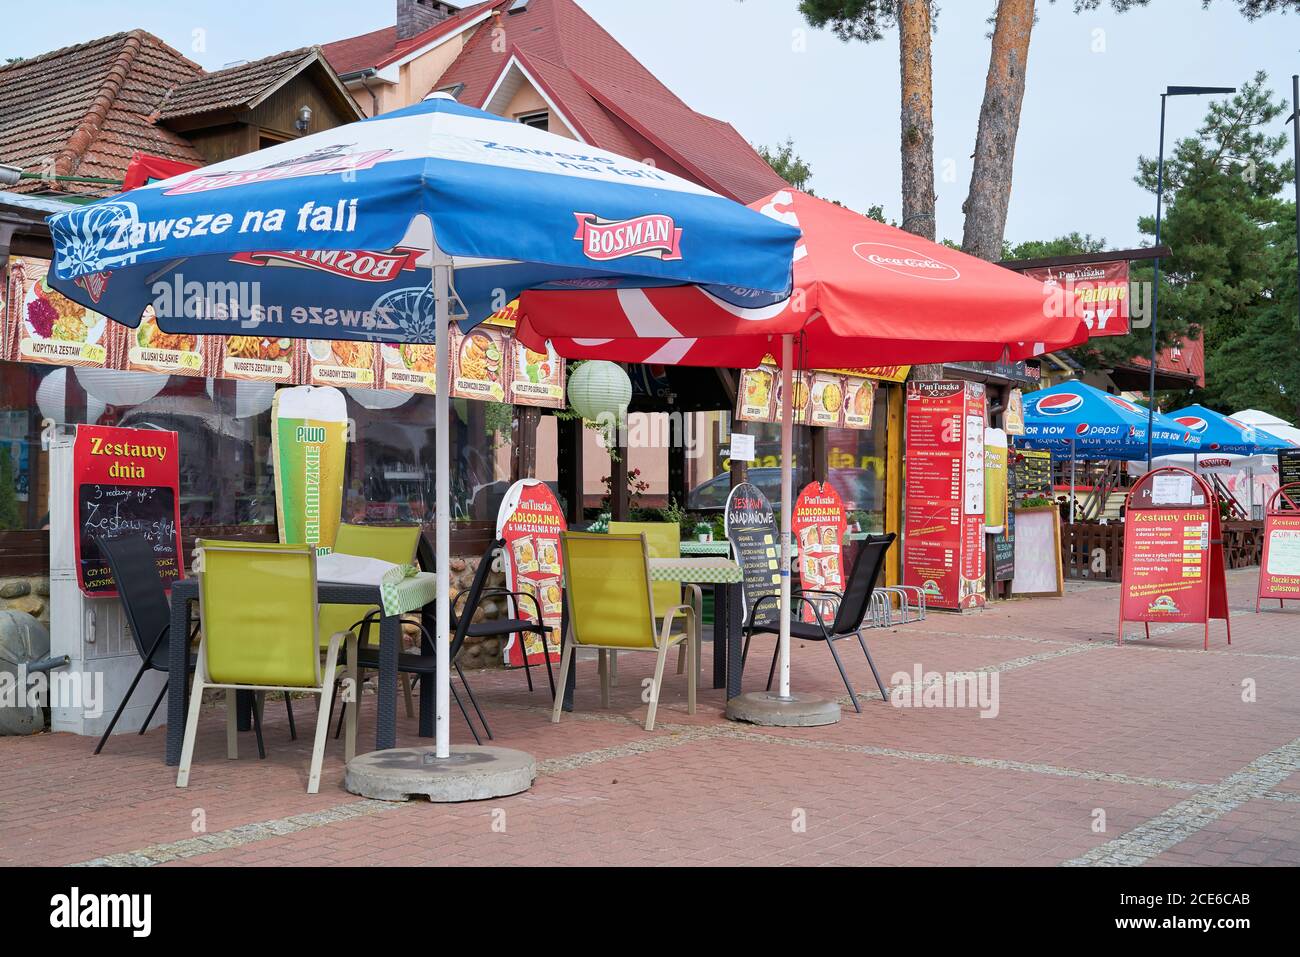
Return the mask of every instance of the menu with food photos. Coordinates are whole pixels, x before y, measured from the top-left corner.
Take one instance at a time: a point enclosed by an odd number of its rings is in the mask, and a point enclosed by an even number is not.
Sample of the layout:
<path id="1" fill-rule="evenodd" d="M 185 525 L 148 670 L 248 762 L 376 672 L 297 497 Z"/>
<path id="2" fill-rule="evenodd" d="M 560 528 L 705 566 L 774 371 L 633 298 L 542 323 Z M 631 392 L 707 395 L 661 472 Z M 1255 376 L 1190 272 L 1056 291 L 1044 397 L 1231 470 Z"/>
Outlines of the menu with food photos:
<path id="1" fill-rule="evenodd" d="M 820 370 L 803 371 L 797 370 L 792 373 L 792 388 L 794 400 L 794 424 L 866 430 L 872 428 L 875 392 L 873 379 L 843 371 Z M 736 420 L 770 423 L 780 423 L 783 413 L 782 374 L 775 366 L 765 366 L 741 371 L 737 391 Z"/>
<path id="2" fill-rule="evenodd" d="M 506 666 L 523 667 L 526 657 L 528 664 L 544 664 L 547 653 L 553 661 L 559 661 L 563 594 L 560 534 L 568 528 L 560 504 L 546 483 L 534 479 L 522 479 L 511 486 L 502 502 L 497 523 L 497 537 L 505 541 L 503 562 L 508 590 L 528 597 L 514 599 L 514 617 L 536 621 L 538 614 L 551 629 L 543 644 L 543 636 L 533 632 L 513 633 L 503 651 Z"/>
<path id="3" fill-rule="evenodd" d="M 799 493 L 792 514 L 792 531 L 798 544 L 798 564 L 801 588 L 806 591 L 843 593 L 845 582 L 843 544 L 847 528 L 846 510 L 838 493 L 829 483 L 812 482 Z M 826 594 L 808 594 L 811 604 L 801 602 L 801 614 L 804 621 L 815 622 L 819 613 L 822 621 L 829 625 L 834 618 L 838 605 L 837 598 Z"/>
<path id="4" fill-rule="evenodd" d="M 4 298 L 7 302 L 6 334 L 2 358 L 11 361 L 97 368 L 115 368 L 119 362 L 125 327 L 69 299 L 49 286 L 45 278 L 50 267 L 49 261 L 31 257 L 14 256 L 9 258 Z"/>

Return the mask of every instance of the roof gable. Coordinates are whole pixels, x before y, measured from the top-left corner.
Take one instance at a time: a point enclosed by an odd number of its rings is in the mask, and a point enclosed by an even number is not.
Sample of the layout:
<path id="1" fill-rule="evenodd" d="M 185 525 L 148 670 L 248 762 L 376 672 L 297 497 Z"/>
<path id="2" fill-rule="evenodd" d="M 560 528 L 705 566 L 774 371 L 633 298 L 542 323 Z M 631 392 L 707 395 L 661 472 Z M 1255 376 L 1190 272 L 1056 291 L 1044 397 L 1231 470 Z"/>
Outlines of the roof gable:
<path id="1" fill-rule="evenodd" d="M 417 35 L 403 40 L 398 39 L 396 26 L 385 27 L 369 33 L 324 44 L 321 48 L 324 55 L 335 71 L 344 76 L 372 69 L 382 69 L 403 60 L 419 56 L 479 22 L 493 9 L 502 6 L 510 0 L 487 0 L 467 7 Z"/>
<path id="2" fill-rule="evenodd" d="M 503 29 L 507 44 L 494 43 L 494 29 L 480 29 L 438 81 L 439 89 L 462 83 L 461 101 L 487 109 L 516 65 L 521 65 L 577 136 L 593 144 L 636 159 L 648 159 L 747 204 L 787 185 L 730 125 L 693 111 L 572 0 L 533 0 L 517 14 L 494 14 Z"/>

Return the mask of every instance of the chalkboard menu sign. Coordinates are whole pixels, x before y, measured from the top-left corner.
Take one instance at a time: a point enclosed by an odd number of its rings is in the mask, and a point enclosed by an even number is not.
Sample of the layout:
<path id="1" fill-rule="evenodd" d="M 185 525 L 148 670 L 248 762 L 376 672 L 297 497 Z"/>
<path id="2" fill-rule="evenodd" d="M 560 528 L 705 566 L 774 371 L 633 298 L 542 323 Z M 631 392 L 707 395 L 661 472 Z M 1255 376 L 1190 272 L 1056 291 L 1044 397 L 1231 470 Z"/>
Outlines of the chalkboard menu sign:
<path id="1" fill-rule="evenodd" d="M 1300 449 L 1283 449 L 1278 451 L 1279 485 L 1283 486 L 1291 484 L 1300 483 Z"/>
<path id="2" fill-rule="evenodd" d="M 1015 509 L 1008 509 L 1006 524 L 1003 531 L 991 536 L 990 558 L 992 567 L 993 581 L 1010 581 L 1014 578 L 1015 566 Z"/>
<path id="3" fill-rule="evenodd" d="M 1051 452 L 1022 449 L 1016 449 L 1012 457 L 1011 479 L 1015 488 L 1014 501 L 1018 504 L 1028 497 L 1042 497 L 1050 499 L 1052 494 Z"/>
<path id="4" fill-rule="evenodd" d="M 780 547 L 773 508 L 764 493 L 752 483 L 741 483 L 732 489 L 727 501 L 725 515 L 726 536 L 731 543 L 735 560 L 741 565 L 743 577 L 742 587 L 745 620 L 759 597 L 778 593 L 780 588 Z M 779 621 L 779 602 L 766 601 L 755 618 L 756 622 L 767 624 Z"/>
<path id="5" fill-rule="evenodd" d="M 177 435 L 173 432 L 79 425 L 73 449 L 77 575 L 83 593 L 100 597 L 116 595 L 116 584 L 96 541 L 100 538 L 143 537 L 152 547 L 160 576 L 166 586 L 183 575 L 179 513 L 179 480 Z"/>

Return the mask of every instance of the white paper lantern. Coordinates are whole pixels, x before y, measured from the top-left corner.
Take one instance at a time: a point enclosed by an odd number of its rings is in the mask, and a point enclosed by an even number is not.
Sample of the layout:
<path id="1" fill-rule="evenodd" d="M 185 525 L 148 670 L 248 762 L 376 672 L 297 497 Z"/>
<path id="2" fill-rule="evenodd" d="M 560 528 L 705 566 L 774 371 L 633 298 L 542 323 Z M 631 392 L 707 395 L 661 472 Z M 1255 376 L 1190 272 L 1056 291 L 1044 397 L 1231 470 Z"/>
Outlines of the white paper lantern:
<path id="1" fill-rule="evenodd" d="M 166 385 L 169 377 L 163 374 L 99 369 L 75 368 L 75 375 L 85 392 L 109 405 L 120 406 L 138 405 L 147 401 L 159 394 Z"/>
<path id="2" fill-rule="evenodd" d="M 584 419 L 593 422 L 601 421 L 602 416 L 608 416 L 619 423 L 625 418 L 632 393 L 632 384 L 624 369 L 616 363 L 602 360 L 593 360 L 584 363 L 568 377 L 568 395 L 570 404 Z"/>
<path id="3" fill-rule="evenodd" d="M 275 384 L 270 382 L 236 380 L 235 385 L 235 418 L 240 419 L 257 416 L 269 410 L 272 406 L 275 392 Z M 214 379 L 208 378 L 206 388 L 209 399 L 214 397 Z"/>
<path id="4" fill-rule="evenodd" d="M 48 374 L 37 388 L 36 397 L 38 408 L 43 419 L 49 419 L 61 425 L 81 423 L 68 423 L 66 395 L 68 368 L 58 368 Z M 88 423 L 96 423 L 106 411 L 106 403 L 87 393 L 86 402 L 86 411 L 83 422 Z"/>
<path id="5" fill-rule="evenodd" d="M 347 388 L 347 393 L 352 399 L 365 408 L 371 410 L 387 410 L 397 408 L 409 401 L 413 394 L 394 390 L 384 390 L 357 388 Z"/>

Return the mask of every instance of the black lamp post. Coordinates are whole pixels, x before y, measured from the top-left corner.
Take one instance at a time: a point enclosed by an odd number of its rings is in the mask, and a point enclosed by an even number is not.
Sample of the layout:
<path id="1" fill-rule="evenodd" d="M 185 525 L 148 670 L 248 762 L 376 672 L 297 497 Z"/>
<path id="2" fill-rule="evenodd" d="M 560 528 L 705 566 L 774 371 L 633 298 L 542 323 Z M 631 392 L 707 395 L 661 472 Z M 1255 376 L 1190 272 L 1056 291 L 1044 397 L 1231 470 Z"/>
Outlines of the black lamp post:
<path id="1" fill-rule="evenodd" d="M 1172 96 L 1227 94 L 1235 93 L 1237 88 L 1189 86 L 1169 86 L 1161 98 L 1157 185 L 1157 204 L 1155 222 L 1155 246 L 1160 247 L 1163 191 L 1163 152 L 1167 98 Z M 1153 275 L 1150 364 L 1148 399 L 1147 470 L 1151 470 L 1157 361 L 1157 326 L 1160 259 L 1156 257 L 1153 261 Z"/>

